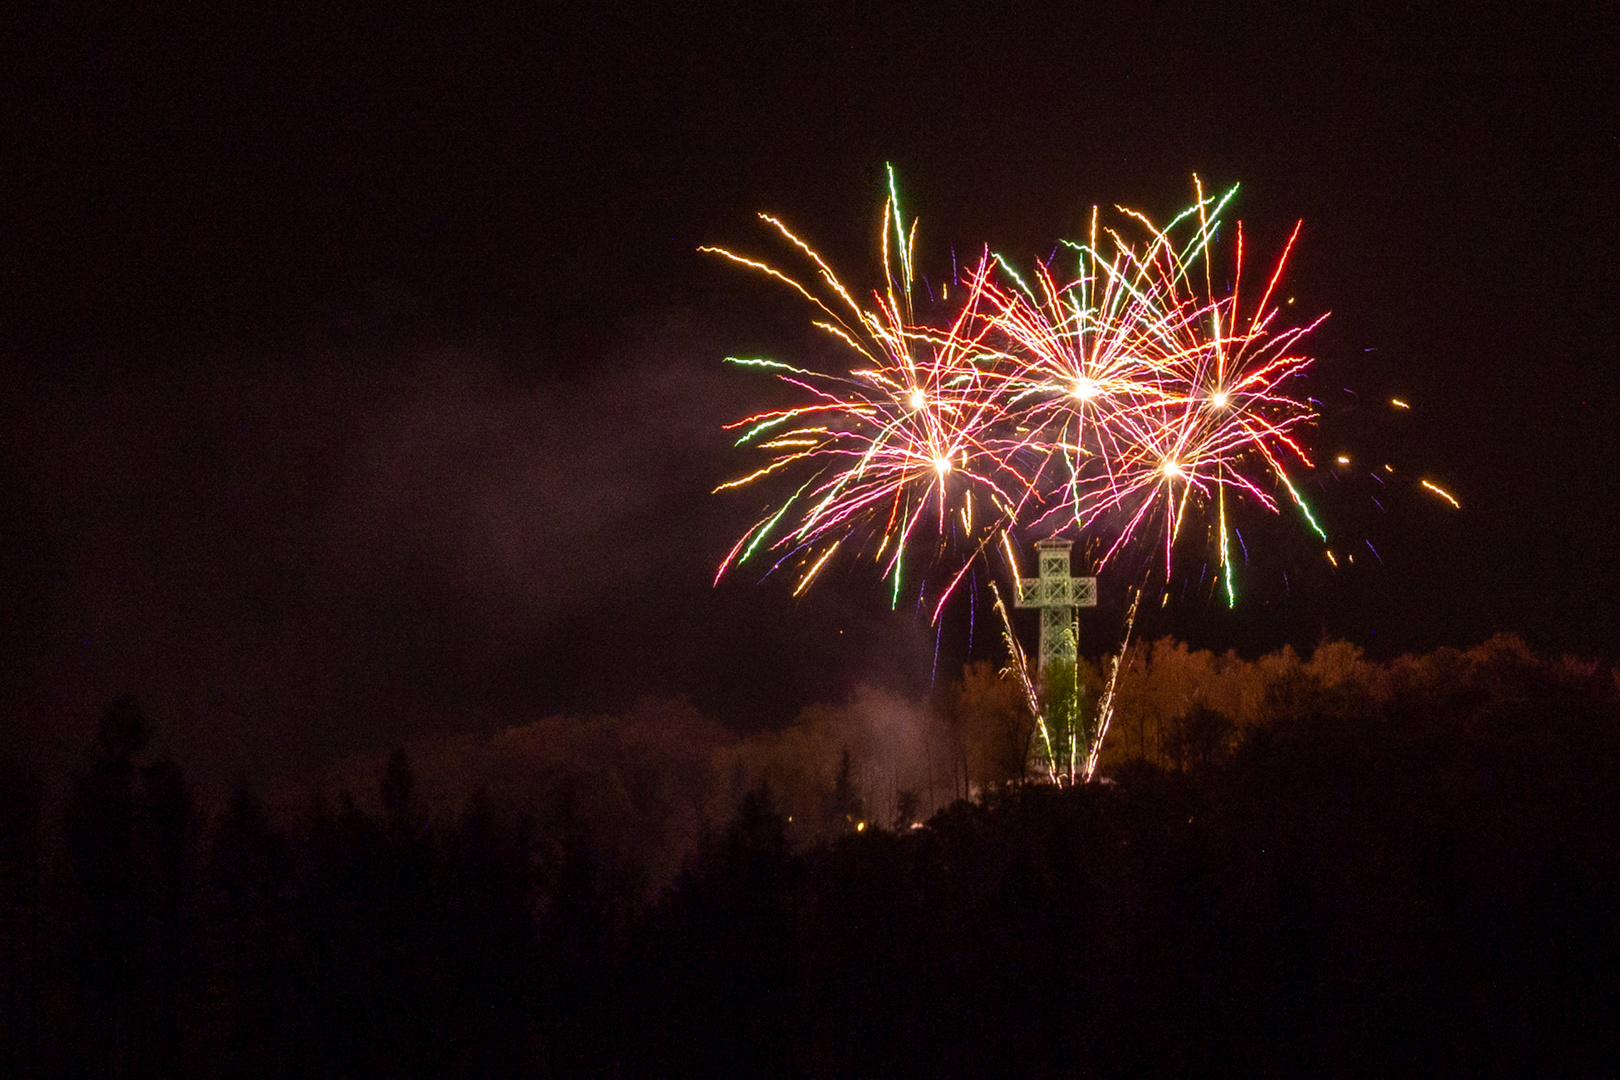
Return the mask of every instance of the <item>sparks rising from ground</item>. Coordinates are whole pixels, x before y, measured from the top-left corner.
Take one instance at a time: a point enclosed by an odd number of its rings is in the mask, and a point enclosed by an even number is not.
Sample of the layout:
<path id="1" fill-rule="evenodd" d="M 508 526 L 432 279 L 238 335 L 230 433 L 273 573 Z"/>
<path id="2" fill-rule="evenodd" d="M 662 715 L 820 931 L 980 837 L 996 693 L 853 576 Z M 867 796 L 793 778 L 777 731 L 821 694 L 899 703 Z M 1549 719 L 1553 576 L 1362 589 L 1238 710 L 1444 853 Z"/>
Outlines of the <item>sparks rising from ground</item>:
<path id="1" fill-rule="evenodd" d="M 897 602 L 910 560 L 922 552 L 946 570 L 934 618 L 977 557 L 991 548 L 1011 549 L 1010 530 L 1091 535 L 1104 541 L 1099 567 L 1136 539 L 1153 535 L 1162 546 L 1164 574 L 1172 572 L 1177 542 L 1189 518 L 1208 517 L 1230 603 L 1235 597 L 1228 538 L 1228 502 L 1253 504 L 1274 513 L 1286 502 L 1322 533 L 1287 472 L 1313 466 L 1298 434 L 1316 418 L 1313 406 L 1288 391 L 1311 362 L 1297 347 L 1317 322 L 1287 325 L 1276 297 L 1298 226 L 1252 304 L 1244 293 L 1242 224 L 1229 260 L 1215 263 L 1221 213 L 1236 191 L 1205 197 L 1162 228 L 1128 210 L 1121 228 L 1102 228 L 1094 212 L 1087 241 L 1067 244 L 1064 259 L 1036 265 L 1031 286 L 1007 261 L 987 251 L 956 291 L 947 319 L 919 321 L 912 302 L 915 223 L 904 224 L 891 175 L 883 222 L 882 287 L 860 302 L 815 251 L 773 216 L 761 215 L 812 269 L 811 286 L 765 262 L 717 248 L 702 249 L 757 270 L 796 291 L 817 309 L 816 325 L 837 339 L 855 363 L 832 373 L 765 359 L 731 359 L 770 372 L 794 388 L 800 402 L 738 421 L 739 442 L 767 453 L 764 465 L 716 490 L 747 485 L 776 474 L 795 474 L 799 486 L 744 533 L 716 575 L 767 551 L 776 567 L 793 563 L 801 593 L 841 548 L 860 550 L 880 563 Z"/>

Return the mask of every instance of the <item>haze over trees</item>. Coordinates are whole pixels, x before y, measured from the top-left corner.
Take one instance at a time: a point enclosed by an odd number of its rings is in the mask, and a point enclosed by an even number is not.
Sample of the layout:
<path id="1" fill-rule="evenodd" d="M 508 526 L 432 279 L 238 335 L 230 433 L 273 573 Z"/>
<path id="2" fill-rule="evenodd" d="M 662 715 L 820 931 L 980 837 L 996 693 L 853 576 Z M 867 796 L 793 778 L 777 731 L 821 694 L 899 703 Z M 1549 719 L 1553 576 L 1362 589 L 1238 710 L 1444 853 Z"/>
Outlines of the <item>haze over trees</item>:
<path id="1" fill-rule="evenodd" d="M 23 1076 L 858 1075 L 1593 1075 L 1614 1059 L 1620 1015 L 1612 980 L 1620 947 L 1620 680 L 1596 663 L 1541 657 L 1507 638 L 1376 664 L 1343 642 L 1246 661 L 1159 640 L 1128 655 L 1099 784 L 1064 790 L 1024 780 L 1032 723 L 1015 688 L 981 665 L 923 704 L 863 692 L 845 705 L 808 710 L 792 728 L 738 736 L 683 705 L 649 702 L 621 717 L 552 718 L 500 731 L 399 747 L 294 788 L 240 789 L 219 805 L 204 804 L 149 739 L 156 719 L 127 697 L 111 704 L 79 769 L 64 781 L 6 761 L 0 785 L 0 1073 Z"/>

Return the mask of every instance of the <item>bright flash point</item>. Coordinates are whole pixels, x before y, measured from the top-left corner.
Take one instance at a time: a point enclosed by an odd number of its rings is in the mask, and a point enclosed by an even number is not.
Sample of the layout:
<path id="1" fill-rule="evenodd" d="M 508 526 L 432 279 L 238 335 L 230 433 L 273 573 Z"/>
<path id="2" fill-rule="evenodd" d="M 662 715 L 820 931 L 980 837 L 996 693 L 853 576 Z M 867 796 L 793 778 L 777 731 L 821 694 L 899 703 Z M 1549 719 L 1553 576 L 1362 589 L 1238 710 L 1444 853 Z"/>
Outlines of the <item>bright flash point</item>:
<path id="1" fill-rule="evenodd" d="M 949 457 L 942 456 L 935 459 L 934 467 L 942 478 L 952 470 L 952 463 Z"/>
<path id="2" fill-rule="evenodd" d="M 1096 383 L 1088 378 L 1082 377 L 1077 379 L 1072 391 L 1072 395 L 1079 400 L 1088 400 L 1096 396 L 1099 389 Z"/>
<path id="3" fill-rule="evenodd" d="M 1174 478 L 1178 478 L 1182 476 L 1182 466 L 1175 459 L 1168 459 L 1163 463 L 1162 470 L 1166 477 Z"/>
<path id="4" fill-rule="evenodd" d="M 911 407 L 915 410 L 920 410 L 926 405 L 926 397 L 921 390 L 913 390 L 910 394 L 909 398 Z"/>
<path id="5" fill-rule="evenodd" d="M 1228 392 L 1223 389 L 1215 391 L 1211 396 L 1211 403 L 1217 408 L 1224 408 L 1228 405 L 1229 399 Z"/>

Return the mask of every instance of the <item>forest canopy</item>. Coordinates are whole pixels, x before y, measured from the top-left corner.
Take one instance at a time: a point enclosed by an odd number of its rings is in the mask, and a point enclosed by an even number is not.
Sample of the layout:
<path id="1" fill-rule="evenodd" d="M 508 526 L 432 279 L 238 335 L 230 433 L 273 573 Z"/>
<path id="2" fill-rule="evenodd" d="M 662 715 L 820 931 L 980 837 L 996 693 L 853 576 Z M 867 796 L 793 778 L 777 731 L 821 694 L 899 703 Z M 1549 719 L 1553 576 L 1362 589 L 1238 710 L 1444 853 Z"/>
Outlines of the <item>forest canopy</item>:
<path id="1" fill-rule="evenodd" d="M 205 805 L 151 737 L 155 723 L 128 697 L 109 707 L 81 766 L 64 786 L 11 761 L 0 786 L 0 1070 L 10 1075 L 871 1075 L 975 1076 L 1010 1069 L 1038 1074 L 1583 1074 L 1612 1059 L 1620 1016 L 1608 982 L 1620 952 L 1620 686 L 1613 671 L 1585 661 L 1538 657 L 1513 637 L 1379 664 L 1342 642 L 1245 661 L 1159 640 L 1127 657 L 1100 782 L 1069 788 L 1028 779 L 1031 718 L 994 669 L 974 666 L 927 703 L 862 692 L 844 704 L 808 710 L 787 729 L 737 735 L 682 704 L 648 702 L 624 716 L 543 719 L 479 737 L 430 740 L 352 763 L 299 789 L 239 790 L 221 805 Z"/>

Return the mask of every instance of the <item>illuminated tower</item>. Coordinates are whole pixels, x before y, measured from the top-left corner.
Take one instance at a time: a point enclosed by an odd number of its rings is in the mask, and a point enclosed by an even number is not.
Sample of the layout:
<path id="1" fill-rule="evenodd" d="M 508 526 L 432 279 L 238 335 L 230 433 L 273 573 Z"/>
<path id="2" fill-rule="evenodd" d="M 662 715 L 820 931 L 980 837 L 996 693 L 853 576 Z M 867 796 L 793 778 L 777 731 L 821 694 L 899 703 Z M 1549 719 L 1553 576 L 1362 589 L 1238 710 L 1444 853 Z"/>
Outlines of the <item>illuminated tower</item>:
<path id="1" fill-rule="evenodd" d="M 1096 606 L 1096 577 L 1072 577 L 1070 558 L 1072 541 L 1055 539 L 1037 540 L 1038 578 L 1019 578 L 1016 606 L 1020 608 L 1036 608 L 1040 610 L 1039 671 L 1044 673 L 1055 663 L 1074 664 L 1077 652 L 1076 608 Z"/>

